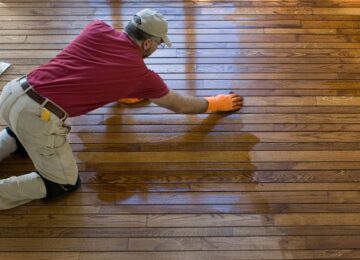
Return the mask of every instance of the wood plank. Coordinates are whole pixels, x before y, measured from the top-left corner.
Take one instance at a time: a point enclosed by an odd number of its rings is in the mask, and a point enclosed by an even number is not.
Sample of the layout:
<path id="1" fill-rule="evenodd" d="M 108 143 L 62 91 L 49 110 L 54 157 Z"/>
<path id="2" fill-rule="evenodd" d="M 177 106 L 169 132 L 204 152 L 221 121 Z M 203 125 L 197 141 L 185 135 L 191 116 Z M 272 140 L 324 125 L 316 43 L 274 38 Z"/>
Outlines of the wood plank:
<path id="1" fill-rule="evenodd" d="M 252 161 L 257 162 L 266 162 L 270 161 L 277 162 L 296 161 L 300 162 L 305 161 L 321 162 L 336 161 L 357 161 L 360 155 L 359 151 L 287 151 L 255 151 L 245 152 L 241 151 L 221 152 L 216 151 L 202 152 L 180 152 L 134 152 L 130 153 L 118 152 L 109 152 L 105 153 L 97 152 L 88 152 L 74 153 L 78 162 L 89 162 L 99 160 L 106 163 L 121 161 L 134 163 L 167 162 L 230 162 L 248 162 Z"/>
<path id="2" fill-rule="evenodd" d="M 181 251 L 159 252 L 125 252 L 95 253 L 80 253 L 80 260 L 90 259 L 89 260 L 97 259 L 101 256 L 105 260 L 112 260 L 116 259 L 125 260 L 140 260 L 145 258 L 149 259 L 164 260 L 172 259 L 173 260 L 180 260 L 184 258 L 188 259 L 211 260 L 219 259 L 230 260 L 238 260 L 257 259 L 261 260 L 278 259 L 327 259 L 325 258 L 334 259 L 346 259 L 342 257 L 352 257 L 348 259 L 358 259 L 353 257 L 357 257 L 359 250 L 353 249 L 354 250 L 347 249 L 349 250 L 263 250 L 259 251 L 252 250 L 230 251 L 204 251 L 206 250 L 198 251 Z"/>
<path id="3" fill-rule="evenodd" d="M 146 216 L 142 215 L 106 215 L 102 216 L 102 215 L 93 216 L 89 215 L 85 215 L 81 216 L 81 219 L 76 215 L 28 215 L 22 216 L 0 215 L 0 227 L 32 227 L 36 226 L 47 227 L 94 227 L 98 226 L 107 227 L 146 227 Z"/>
<path id="4" fill-rule="evenodd" d="M 302 64 L 231 64 L 216 64 L 218 65 L 210 64 L 189 65 L 178 64 L 180 65 L 173 64 L 170 68 L 168 64 L 165 65 L 149 65 L 148 67 L 154 71 L 161 73 L 212 73 L 265 73 L 269 72 L 280 73 L 305 73 L 314 72 L 325 73 L 323 72 L 355 73 L 360 72 L 360 64 L 308 64 L 305 69 Z M 15 67 L 10 67 L 7 73 L 10 74 L 25 74 L 36 67 L 32 66 L 23 66 L 19 65 Z"/>
<path id="5" fill-rule="evenodd" d="M 307 213 L 305 214 L 290 214 L 278 215 L 274 216 L 274 223 L 277 225 L 281 225 L 285 226 L 290 225 L 296 225 L 300 226 L 309 225 L 351 225 L 351 223 L 357 223 L 359 219 L 357 214 L 346 213 L 340 214 L 333 213 L 321 214 L 321 220 L 319 219 L 320 215 L 315 213 Z"/>
<path id="6" fill-rule="evenodd" d="M 212 117 L 208 118 L 207 124 L 221 123 L 224 124 L 240 123 L 247 124 L 259 123 L 263 124 L 270 123 L 274 124 L 281 123 L 300 123 L 304 124 L 309 123 L 345 123 L 347 124 L 358 123 L 360 118 L 357 114 L 334 114 L 330 115 L 324 114 L 252 114 L 254 115 L 246 114 L 243 115 L 239 114 L 231 114 L 221 118 L 219 114 Z M 161 124 L 165 125 L 188 124 L 200 124 L 208 115 L 175 115 L 164 115 L 161 117 L 149 115 L 144 116 L 140 115 L 134 115 L 130 116 L 124 115 L 120 117 L 104 115 L 105 116 L 92 115 L 80 117 L 71 122 L 75 125 L 82 125 L 89 121 L 93 124 L 98 124 L 105 121 L 109 124 L 134 124 Z"/>
<path id="7" fill-rule="evenodd" d="M 114 125 L 106 126 L 102 125 L 72 126 L 72 133 L 104 133 L 108 131 L 111 133 L 130 133 L 134 132 L 139 133 L 161 133 L 194 132 L 200 133 L 207 132 L 211 129 L 215 132 L 251 132 L 265 131 L 274 132 L 292 132 L 301 131 L 305 132 L 310 131 L 332 132 L 335 131 L 348 132 L 359 131 L 360 125 L 358 124 L 352 124 L 348 125 L 344 124 L 253 124 L 245 125 L 240 127 L 228 124 L 219 124 L 215 126 L 207 124 L 200 125 L 168 125 L 164 126 L 160 125 Z M 73 149 L 82 150 L 82 149 L 91 148 L 95 150 L 102 149 L 116 150 L 123 149 L 129 149 L 126 147 L 133 147 L 133 145 L 116 144 L 112 143 L 96 144 L 91 143 L 81 144 L 75 144 L 71 142 Z M 298 145 L 299 150 L 303 150 L 307 147 L 313 147 L 321 150 L 327 147 L 330 144 L 325 142 L 309 144 L 303 143 L 289 144 L 291 145 L 273 142 L 272 144 L 274 147 L 288 147 L 290 150 L 293 145 Z M 174 147 L 174 145 L 166 142 L 150 144 L 144 144 L 143 142 L 139 142 L 137 147 L 143 151 L 152 147 L 152 145 L 154 150 L 156 145 L 166 147 Z M 348 143 L 338 142 L 336 147 L 331 146 L 335 150 L 342 150 L 348 147 L 358 147 L 358 142 Z M 265 143 L 253 143 L 249 142 L 253 150 L 257 150 L 263 147 L 270 147 Z M 188 147 L 193 144 L 180 143 L 182 144 L 178 144 L 179 149 L 182 147 Z M 238 146 L 238 150 L 249 149 L 249 145 L 243 142 L 244 149 Z M 223 144 L 228 150 L 233 144 Z M 198 143 L 197 146 L 201 147 L 202 143 Z M 0 126 L 1 130 L 5 128 L 4 126 Z M 216 143 L 211 144 L 216 147 Z"/>
<path id="8" fill-rule="evenodd" d="M 345 178 L 341 177 L 352 178 L 351 180 L 357 181 L 357 174 L 353 174 L 347 176 L 352 170 L 357 170 L 360 164 L 356 161 L 352 162 L 347 161 L 342 163 L 338 161 L 334 162 L 329 161 L 329 162 L 251 162 L 236 162 L 228 163 L 222 162 L 210 163 L 176 163 L 176 165 L 167 163 L 131 163 L 127 162 L 105 163 L 98 162 L 98 163 L 91 162 L 83 163 L 78 163 L 79 171 L 84 172 L 85 176 L 88 174 L 98 173 L 100 177 L 106 172 L 118 173 L 124 171 L 133 172 L 140 171 L 150 173 L 148 172 L 153 172 L 157 173 L 162 172 L 169 172 L 179 171 L 177 172 L 188 171 L 193 171 L 204 170 L 212 172 L 220 171 L 223 173 L 229 171 L 250 171 L 252 172 L 256 169 L 260 171 L 282 171 L 305 170 L 315 170 L 315 174 L 319 170 L 338 170 L 340 181 L 346 182 Z M 34 171 L 34 166 L 28 159 L 18 158 L 16 159 L 14 157 L 6 159 L 2 164 L 4 167 L 0 167 L 0 172 L 3 177 L 9 177 L 13 175 L 31 171 Z"/>
<path id="9" fill-rule="evenodd" d="M 204 171 L 199 171 L 199 169 L 178 171 L 165 168 L 167 172 L 156 171 L 153 165 L 145 165 L 148 169 L 142 171 L 133 167 L 132 170 L 127 170 L 124 166 L 121 170 L 114 168 L 104 169 L 99 168 L 97 173 L 91 173 L 87 172 L 81 173 L 82 180 L 86 183 L 88 182 L 105 183 L 190 183 L 194 182 L 199 183 L 217 183 L 220 185 L 225 182 L 247 182 L 266 183 L 270 182 L 289 183 L 294 182 L 299 183 L 344 182 L 351 180 L 355 182 L 359 182 L 360 178 L 358 177 L 359 171 L 355 170 L 296 170 L 292 171 L 281 169 L 277 170 L 251 171 L 251 169 L 238 167 L 239 169 L 230 170 L 225 168 L 216 170 L 215 168 L 211 168 L 212 165 L 206 165 L 203 164 L 198 166 L 198 168 L 202 167 Z M 339 169 L 345 166 L 339 163 Z M 330 164 L 328 169 L 332 169 Z M 261 165 L 255 164 L 256 167 Z M 236 168 L 235 164 L 232 168 Z M 349 166 L 352 163 L 348 162 Z"/>
<path id="10" fill-rule="evenodd" d="M 217 204 L 180 205 L 141 205 L 141 208 L 137 205 L 121 205 L 121 207 L 112 205 L 54 205 L 52 202 L 47 204 L 29 205 L 6 211 L 7 214 L 17 215 L 30 214 L 34 215 L 55 214 L 59 214 L 59 212 L 69 215 L 90 214 L 114 215 L 131 214 L 210 214 L 218 213 L 221 214 L 268 214 L 301 213 L 349 213 L 360 212 L 359 204 L 354 204 L 350 203 L 344 204 L 299 204 L 301 203 L 293 204 L 282 203 L 280 204 L 231 204 L 229 205 Z M 339 226 L 344 230 L 345 230 L 345 226 Z M 25 228 L 19 228 L 22 230 Z"/>
<path id="11" fill-rule="evenodd" d="M 206 21 L 210 22 L 215 21 L 272 21 L 293 20 L 330 21 L 359 21 L 360 15 L 353 15 L 323 14 L 319 15 L 311 14 L 307 15 L 307 14 L 264 14 L 249 15 L 245 14 L 241 15 L 229 14 L 196 15 L 196 21 Z M 112 14 L 98 14 L 94 16 L 90 14 L 80 15 L 72 16 L 74 15 L 61 15 L 53 16 L 45 14 L 40 16 L 24 15 L 15 14 L 10 16 L 5 15 L 0 17 L 0 21 L 62 21 L 66 20 L 71 21 L 90 21 L 95 18 L 96 18 L 110 22 L 117 22 L 121 21 L 126 22 L 132 19 L 132 14 L 125 14 L 113 12 Z M 174 21 L 194 21 L 193 16 L 189 15 L 190 12 L 176 14 L 166 13 L 166 18 L 169 22 Z M 100 3 L 97 1 L 92 1 L 91 4 Z M 38 1 L 38 3 L 44 4 L 44 1 Z M 229 1 L 233 5 L 235 1 Z M 45 4 L 50 2 L 45 0 Z M 313 5 L 315 3 L 311 0 Z M 110 2 L 106 2 L 107 5 Z M 162 5 L 165 2 L 161 2 Z M 190 8 L 185 10 L 191 10 Z"/>
<path id="12" fill-rule="evenodd" d="M 127 237 L 131 238 L 170 237 L 225 237 L 223 236 L 234 237 L 261 236 L 300 236 L 305 235 L 310 236 L 355 235 L 359 235 L 359 226 L 311 226 L 300 228 L 296 226 L 290 227 L 195 227 L 184 228 L 182 227 L 172 228 L 174 227 L 166 228 L 1 228 L 1 238 L 12 238 L 25 236 L 35 238 L 47 237 L 50 238 L 69 238 L 73 237 L 94 238 L 98 237 L 108 238 Z"/>
<path id="13" fill-rule="evenodd" d="M 187 1 L 176 1 L 172 2 L 164 2 L 162 7 L 195 7 L 193 8 L 206 6 L 213 7 L 228 7 L 232 6 L 241 7 L 251 6 L 256 7 L 258 6 L 263 7 L 300 7 L 309 6 L 310 3 L 302 2 L 290 1 L 286 2 L 280 1 L 265 1 L 261 2 L 253 1 L 239 1 L 235 2 L 231 1 L 218 1 L 210 2 L 202 1 L 201 4 L 195 2 Z M 6 4 L 7 7 L 45 7 L 50 8 L 67 7 L 69 3 L 56 2 L 40 3 L 36 4 L 24 3 L 10 3 L 12 2 Z M 335 3 L 329 2 L 323 1 L 325 2 L 319 2 L 311 3 L 312 4 L 317 7 L 360 7 L 359 3 L 348 1 L 343 1 L 339 3 Z M 113 5 L 117 3 L 113 1 L 108 3 L 100 1 L 92 2 L 92 7 L 108 7 L 108 4 Z M 149 1 L 141 1 L 147 3 L 145 4 L 139 3 L 138 6 L 143 8 L 150 7 L 158 7 L 158 3 L 154 3 Z M 87 3 L 77 2 L 73 2 L 73 8 L 87 7 L 89 5 Z M 124 1 L 121 3 L 121 7 L 125 8 L 133 7 L 133 3 Z"/>
<path id="14" fill-rule="evenodd" d="M 73 252 L 75 251 L 80 252 L 99 251 L 97 252 L 105 251 L 122 251 L 127 249 L 128 238 L 110 238 L 112 239 L 104 238 L 4 238 L 0 238 L 0 251 L 5 252 L 15 252 L 19 251 L 26 252 L 38 251 L 53 252 Z"/>
<path id="15" fill-rule="evenodd" d="M 12 260 L 23 259 L 25 258 L 29 260 L 55 260 L 59 259 L 70 260 L 78 260 L 80 256 L 80 254 L 71 252 L 67 253 L 62 253 L 64 252 L 58 253 L 40 253 L 32 252 L 31 254 L 27 253 L 0 253 L 0 259 L 3 260 Z"/>
<path id="16" fill-rule="evenodd" d="M 299 143 L 304 142 L 356 142 L 360 137 L 360 133 L 356 132 L 330 132 L 326 133 L 312 132 L 283 132 L 279 133 L 275 132 L 249 132 L 245 133 L 231 132 L 212 132 L 210 133 L 184 133 L 186 134 L 163 133 L 159 134 L 155 133 L 118 133 L 110 133 L 106 135 L 99 133 L 86 133 L 70 134 L 69 137 L 72 143 L 106 143 L 108 138 L 111 138 L 113 143 L 136 143 L 171 142 L 169 143 L 178 142 L 185 143 L 189 142 L 193 143 L 202 142 L 200 143 L 217 142 L 228 143 L 255 142 L 260 142 L 264 143 L 269 142 L 295 142 Z"/>

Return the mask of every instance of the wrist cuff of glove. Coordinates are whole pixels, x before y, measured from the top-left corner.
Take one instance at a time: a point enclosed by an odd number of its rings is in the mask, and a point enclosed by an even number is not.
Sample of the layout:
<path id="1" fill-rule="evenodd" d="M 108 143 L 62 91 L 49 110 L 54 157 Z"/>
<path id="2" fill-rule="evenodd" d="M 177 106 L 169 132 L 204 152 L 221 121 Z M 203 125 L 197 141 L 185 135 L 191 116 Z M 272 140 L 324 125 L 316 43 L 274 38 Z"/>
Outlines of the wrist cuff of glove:
<path id="1" fill-rule="evenodd" d="M 215 97 L 205 97 L 205 98 L 208 102 L 208 107 L 206 111 L 207 112 L 214 112 L 218 110 L 217 107 L 217 102 Z"/>

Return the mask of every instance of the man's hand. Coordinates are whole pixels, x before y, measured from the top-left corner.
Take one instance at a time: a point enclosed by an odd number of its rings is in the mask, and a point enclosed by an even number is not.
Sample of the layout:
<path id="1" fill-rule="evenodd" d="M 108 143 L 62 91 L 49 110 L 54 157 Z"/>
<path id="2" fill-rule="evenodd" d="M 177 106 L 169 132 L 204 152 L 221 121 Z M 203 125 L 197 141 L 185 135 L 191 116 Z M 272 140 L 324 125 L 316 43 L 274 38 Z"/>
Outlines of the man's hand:
<path id="1" fill-rule="evenodd" d="M 243 102 L 243 98 L 240 95 L 230 92 L 230 94 L 220 94 L 215 96 L 209 97 L 205 97 L 205 98 L 208 102 L 208 107 L 206 112 L 227 111 L 234 111 L 239 110 L 242 106 Z"/>
<path id="2" fill-rule="evenodd" d="M 132 104 L 138 103 L 144 100 L 143 98 L 123 98 L 118 100 L 119 103 L 127 105 Z"/>

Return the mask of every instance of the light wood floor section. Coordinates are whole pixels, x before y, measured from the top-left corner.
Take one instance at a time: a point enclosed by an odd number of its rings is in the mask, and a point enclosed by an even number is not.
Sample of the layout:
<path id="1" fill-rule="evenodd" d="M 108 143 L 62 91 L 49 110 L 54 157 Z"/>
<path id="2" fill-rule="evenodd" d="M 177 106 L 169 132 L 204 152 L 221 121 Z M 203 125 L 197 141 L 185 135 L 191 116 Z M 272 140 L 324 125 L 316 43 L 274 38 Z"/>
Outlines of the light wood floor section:
<path id="1" fill-rule="evenodd" d="M 95 18 L 103 19 L 120 30 L 135 12 L 143 8 L 157 8 L 168 18 L 174 47 L 160 50 L 146 62 L 165 79 L 170 88 L 192 95 L 205 96 L 234 91 L 245 97 L 244 109 L 234 114 L 179 115 L 147 103 L 128 107 L 112 104 L 72 120 L 71 144 L 78 161 L 83 185 L 79 191 L 67 197 L 47 202 L 35 201 L 28 205 L 0 213 L 0 259 L 128 260 L 153 260 L 337 259 L 360 259 L 360 55 L 360 0 L 289 0 L 219 1 L 105 0 L 55 0 L 51 1 L 1 0 L 0 5 L 0 60 L 12 63 L 12 67 L 0 78 L 0 87 L 10 80 L 49 60 L 74 38 L 88 22 Z M 0 178 L 24 173 L 34 169 L 29 159 L 14 157 L 0 163 Z M 4 122 L 0 120 L 0 129 L 4 128 Z"/>

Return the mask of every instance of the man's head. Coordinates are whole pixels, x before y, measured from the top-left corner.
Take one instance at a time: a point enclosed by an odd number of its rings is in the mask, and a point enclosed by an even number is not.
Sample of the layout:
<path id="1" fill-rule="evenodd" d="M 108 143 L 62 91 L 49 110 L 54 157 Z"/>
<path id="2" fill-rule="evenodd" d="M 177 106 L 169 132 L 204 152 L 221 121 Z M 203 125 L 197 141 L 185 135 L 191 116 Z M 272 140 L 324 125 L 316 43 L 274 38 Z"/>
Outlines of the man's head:
<path id="1" fill-rule="evenodd" d="M 129 22 L 124 31 L 129 34 L 133 39 L 137 41 L 143 52 L 143 57 L 145 58 L 149 56 L 157 49 L 159 45 L 164 43 L 169 47 L 173 46 L 167 35 L 168 27 L 167 22 L 161 13 L 154 10 L 148 9 L 143 9 L 134 15 L 133 19 Z"/>

